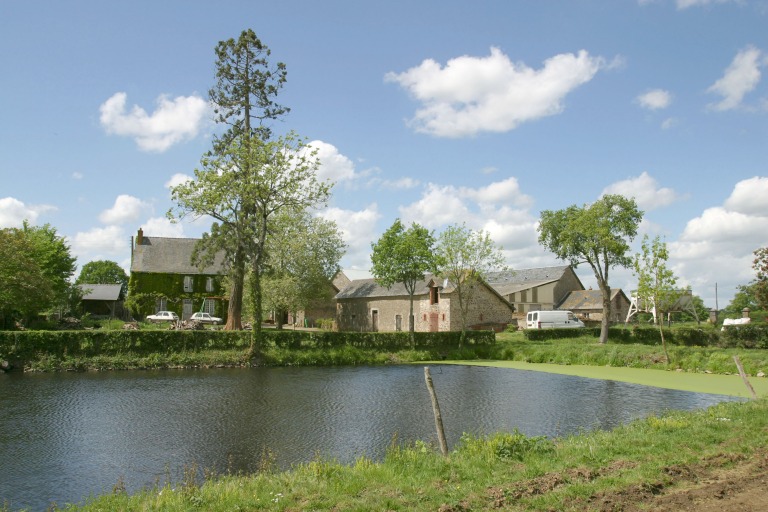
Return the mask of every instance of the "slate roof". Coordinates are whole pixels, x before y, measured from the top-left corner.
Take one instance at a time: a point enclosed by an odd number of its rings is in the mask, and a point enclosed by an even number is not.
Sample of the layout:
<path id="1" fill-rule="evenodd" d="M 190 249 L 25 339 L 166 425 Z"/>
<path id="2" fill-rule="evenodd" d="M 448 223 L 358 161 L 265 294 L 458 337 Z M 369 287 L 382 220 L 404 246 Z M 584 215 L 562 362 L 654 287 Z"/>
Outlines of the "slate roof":
<path id="1" fill-rule="evenodd" d="M 576 290 L 568 293 L 565 298 L 557 307 L 557 309 L 568 310 L 601 310 L 603 306 L 602 303 L 602 294 L 600 290 Z M 624 295 L 625 300 L 629 301 L 621 289 L 611 289 L 611 300 L 615 299 L 618 294 Z"/>
<path id="2" fill-rule="evenodd" d="M 389 288 L 383 286 L 377 283 L 374 278 L 353 280 L 334 297 L 337 299 L 349 299 L 371 297 L 408 297 L 408 293 L 402 283 L 395 283 Z M 429 293 L 429 283 L 433 280 L 440 282 L 433 275 L 427 275 L 423 281 L 416 284 L 414 296 L 423 295 Z M 445 281 L 441 284 L 447 284 Z"/>
<path id="3" fill-rule="evenodd" d="M 224 253 L 217 254 L 214 263 L 200 270 L 197 266 L 191 263 L 191 257 L 195 246 L 199 239 L 189 238 L 172 238 L 143 236 L 141 244 L 135 243 L 133 250 L 130 272 L 141 272 L 166 273 L 192 275 L 214 275 L 224 272 Z"/>
<path id="4" fill-rule="evenodd" d="M 569 265 L 513 270 L 501 272 L 492 272 L 488 274 L 486 282 L 500 294 L 506 296 L 516 292 L 529 289 L 560 280 L 570 267 Z"/>
<path id="5" fill-rule="evenodd" d="M 122 285 L 118 284 L 80 284 L 79 287 L 84 292 L 82 300 L 105 301 L 114 301 L 119 300 Z"/>

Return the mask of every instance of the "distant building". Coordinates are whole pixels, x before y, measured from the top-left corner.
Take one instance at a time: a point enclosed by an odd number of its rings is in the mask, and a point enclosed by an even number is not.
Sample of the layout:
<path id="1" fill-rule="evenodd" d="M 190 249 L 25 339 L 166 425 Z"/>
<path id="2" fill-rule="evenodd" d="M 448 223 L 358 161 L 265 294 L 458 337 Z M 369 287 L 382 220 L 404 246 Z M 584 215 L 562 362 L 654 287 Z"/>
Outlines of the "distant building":
<path id="1" fill-rule="evenodd" d="M 154 237 L 145 236 L 140 228 L 135 239 L 132 239 L 131 269 L 128 287 L 128 294 L 131 299 L 133 312 L 142 318 L 158 311 L 172 311 L 178 314 L 181 319 L 188 319 L 195 311 L 203 311 L 226 320 L 227 306 L 222 287 L 223 273 L 225 269 L 223 253 L 218 255 L 212 264 L 199 268 L 192 263 L 192 254 L 199 239 Z"/>
<path id="2" fill-rule="evenodd" d="M 486 280 L 490 286 L 514 306 L 517 317 L 524 316 L 528 311 L 547 310 L 553 310 L 570 292 L 584 289 L 583 285 L 570 265 L 557 266 L 495 272 L 490 273 Z"/>
<path id="3" fill-rule="evenodd" d="M 83 295 L 81 301 L 84 312 L 89 314 L 93 317 L 125 318 L 125 312 L 123 307 L 122 288 L 122 284 L 80 284 L 79 287 Z"/>
<path id="4" fill-rule="evenodd" d="M 337 329 L 341 331 L 408 331 L 410 299 L 403 283 L 397 283 L 389 288 L 380 285 L 373 279 L 361 279 L 352 281 L 336 295 L 336 311 Z M 428 274 L 416 287 L 414 295 L 414 331 L 421 332 L 456 331 L 461 330 L 461 316 L 455 287 L 450 282 Z M 487 283 L 480 282 L 474 292 L 467 317 L 467 328 L 502 330 L 512 321 L 513 307 Z"/>
<path id="5" fill-rule="evenodd" d="M 558 306 L 557 309 L 572 311 L 575 314 L 583 319 L 601 321 L 603 316 L 603 299 L 601 290 L 577 290 L 569 293 Z M 630 301 L 621 289 L 611 289 L 611 315 L 609 319 L 610 322 L 624 322 L 627 317 L 630 306 Z"/>

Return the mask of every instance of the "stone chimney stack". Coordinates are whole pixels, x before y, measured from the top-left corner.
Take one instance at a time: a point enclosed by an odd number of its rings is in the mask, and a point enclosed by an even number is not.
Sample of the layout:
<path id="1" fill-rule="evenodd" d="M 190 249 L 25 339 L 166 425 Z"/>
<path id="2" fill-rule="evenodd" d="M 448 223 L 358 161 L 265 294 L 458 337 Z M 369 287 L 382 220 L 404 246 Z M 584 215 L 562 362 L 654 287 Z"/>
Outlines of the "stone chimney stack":
<path id="1" fill-rule="evenodd" d="M 142 245 L 143 243 L 143 229 L 141 227 L 138 229 L 137 238 L 137 242 L 136 240 L 137 245 Z"/>

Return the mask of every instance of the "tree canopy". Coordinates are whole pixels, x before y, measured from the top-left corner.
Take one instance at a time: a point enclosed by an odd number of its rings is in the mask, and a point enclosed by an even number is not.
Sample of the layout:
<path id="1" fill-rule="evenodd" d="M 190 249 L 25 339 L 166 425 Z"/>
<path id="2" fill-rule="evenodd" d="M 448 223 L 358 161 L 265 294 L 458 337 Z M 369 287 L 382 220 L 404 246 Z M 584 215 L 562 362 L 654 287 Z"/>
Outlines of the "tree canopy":
<path id="1" fill-rule="evenodd" d="M 49 311 L 59 304 L 67 303 L 70 293 L 70 279 L 75 270 L 76 262 L 64 238 L 57 234 L 56 229 L 47 224 L 40 226 L 31 226 L 25 221 L 22 228 L 8 228 L 0 230 L 0 312 L 3 324 L 12 319 L 30 319 L 39 313 Z"/>
<path id="2" fill-rule="evenodd" d="M 653 305 L 656 313 L 655 320 L 658 324 L 664 353 L 669 364 L 670 360 L 663 331 L 663 317 L 680 297 L 681 293 L 675 286 L 677 279 L 672 270 L 667 267 L 669 255 L 666 244 L 658 236 L 651 241 L 646 234 L 643 238 L 641 253 L 635 255 L 633 262 L 634 273 L 638 279 L 638 297 Z"/>
<path id="3" fill-rule="evenodd" d="M 128 277 L 124 269 L 114 261 L 106 260 L 97 260 L 86 263 L 82 268 L 79 275 L 76 280 L 76 284 L 119 284 L 122 286 L 121 297 L 123 297 L 127 289 Z"/>
<path id="4" fill-rule="evenodd" d="M 460 340 L 461 345 L 465 336 L 468 310 L 477 286 L 487 275 L 492 270 L 502 271 L 507 269 L 501 250 L 492 240 L 489 233 L 485 231 L 474 231 L 463 224 L 449 226 L 439 235 L 437 247 L 439 274 L 449 280 L 453 286 L 459 304 L 462 332 Z"/>
<path id="5" fill-rule="evenodd" d="M 633 261 L 629 255 L 629 244 L 636 236 L 643 214 L 638 208 L 634 200 L 618 195 L 605 195 L 593 204 L 581 206 L 573 205 L 561 210 L 542 210 L 539 226 L 539 242 L 559 258 L 568 261 L 575 266 L 586 262 L 592 268 L 603 297 L 603 314 L 600 339 L 601 344 L 607 341 L 611 307 L 610 297 L 609 270 L 615 267 L 629 267 Z"/>
<path id="6" fill-rule="evenodd" d="M 392 224 L 376 242 L 371 244 L 372 249 L 371 258 L 372 263 L 371 272 L 378 283 L 388 288 L 397 283 L 402 283 L 409 295 L 409 330 L 412 340 L 415 327 L 413 308 L 414 295 L 417 284 L 424 280 L 425 274 L 429 272 L 437 272 L 437 260 L 434 247 L 435 239 L 433 233 L 417 223 L 412 223 L 410 227 L 406 229 L 399 218 Z"/>
<path id="7" fill-rule="evenodd" d="M 756 274 L 754 285 L 755 300 L 759 309 L 764 310 L 768 310 L 768 246 L 754 251 L 753 269 L 755 270 Z"/>

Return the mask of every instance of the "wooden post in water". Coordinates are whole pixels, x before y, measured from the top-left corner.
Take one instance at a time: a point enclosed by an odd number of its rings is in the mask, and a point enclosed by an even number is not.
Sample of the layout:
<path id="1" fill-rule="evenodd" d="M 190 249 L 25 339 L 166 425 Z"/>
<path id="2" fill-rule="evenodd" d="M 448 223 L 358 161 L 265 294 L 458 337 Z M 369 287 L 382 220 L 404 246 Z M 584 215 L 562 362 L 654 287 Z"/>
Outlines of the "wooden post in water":
<path id="1" fill-rule="evenodd" d="M 740 375 L 744 382 L 747 387 L 751 393 L 753 398 L 757 400 L 757 395 L 753 387 L 749 381 L 747 376 L 744 371 L 743 367 L 738 356 L 733 356 L 734 361 L 736 365 Z"/>
<path id="2" fill-rule="evenodd" d="M 448 456 L 448 448 L 445 436 L 441 414 L 436 393 L 433 384 L 430 372 L 429 367 L 424 367 L 425 381 L 430 394 L 435 421 L 436 428 L 442 456 Z"/>

